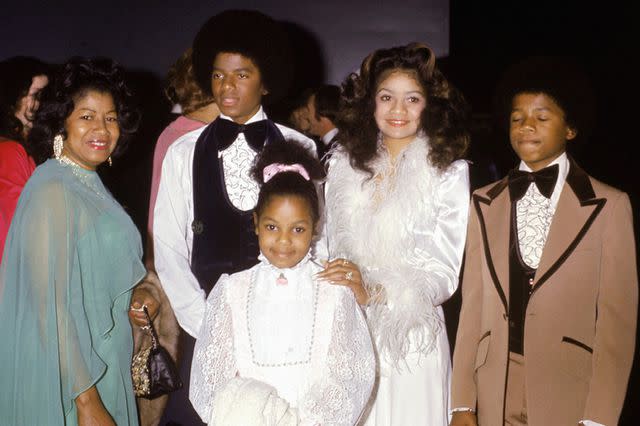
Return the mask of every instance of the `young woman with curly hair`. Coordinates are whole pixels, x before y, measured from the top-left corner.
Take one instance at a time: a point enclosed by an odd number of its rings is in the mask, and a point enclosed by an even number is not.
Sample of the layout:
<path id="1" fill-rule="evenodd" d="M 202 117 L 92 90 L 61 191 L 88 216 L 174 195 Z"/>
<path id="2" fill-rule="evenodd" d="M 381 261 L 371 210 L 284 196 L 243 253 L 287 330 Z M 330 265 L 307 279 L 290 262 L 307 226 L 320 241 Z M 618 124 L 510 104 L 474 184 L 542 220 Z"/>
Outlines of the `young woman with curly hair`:
<path id="1" fill-rule="evenodd" d="M 341 112 L 338 118 L 341 148 L 331 157 L 326 187 L 326 231 L 330 262 L 321 277 L 334 284 L 350 286 L 365 311 L 378 356 L 379 377 L 365 425 L 432 425 L 444 426 L 448 423 L 450 366 L 450 353 L 441 305 L 455 292 L 464 249 L 469 197 L 468 164 L 462 159 L 470 139 L 465 126 L 467 108 L 462 96 L 447 81 L 437 68 L 433 51 L 423 44 L 413 43 L 405 46 L 377 50 L 364 59 L 359 73 L 350 75 L 342 86 Z"/>

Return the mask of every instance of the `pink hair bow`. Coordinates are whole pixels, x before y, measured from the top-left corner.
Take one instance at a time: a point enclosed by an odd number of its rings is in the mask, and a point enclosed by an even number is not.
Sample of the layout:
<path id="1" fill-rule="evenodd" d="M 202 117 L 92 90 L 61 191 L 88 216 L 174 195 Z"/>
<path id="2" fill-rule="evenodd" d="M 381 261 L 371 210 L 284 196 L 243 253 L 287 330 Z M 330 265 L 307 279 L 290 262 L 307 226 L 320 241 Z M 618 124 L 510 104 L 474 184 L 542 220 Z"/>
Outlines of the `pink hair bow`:
<path id="1" fill-rule="evenodd" d="M 279 173 L 284 172 L 293 172 L 297 173 L 302 176 L 305 180 L 309 181 L 310 179 L 309 175 L 305 168 L 300 164 L 290 164 L 274 163 L 267 166 L 263 169 L 263 180 L 265 184 L 274 176 Z"/>

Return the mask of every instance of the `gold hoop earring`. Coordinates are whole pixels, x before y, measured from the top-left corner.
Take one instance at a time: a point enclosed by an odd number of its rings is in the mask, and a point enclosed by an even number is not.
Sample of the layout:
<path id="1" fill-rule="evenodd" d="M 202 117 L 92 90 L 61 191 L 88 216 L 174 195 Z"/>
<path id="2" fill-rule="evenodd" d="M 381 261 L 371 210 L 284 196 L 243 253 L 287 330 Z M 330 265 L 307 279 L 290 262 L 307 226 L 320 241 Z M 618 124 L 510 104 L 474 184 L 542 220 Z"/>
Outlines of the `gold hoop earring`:
<path id="1" fill-rule="evenodd" d="M 62 154 L 63 146 L 63 138 L 61 134 L 57 134 L 54 138 L 53 143 L 53 149 L 54 157 L 59 160 Z"/>

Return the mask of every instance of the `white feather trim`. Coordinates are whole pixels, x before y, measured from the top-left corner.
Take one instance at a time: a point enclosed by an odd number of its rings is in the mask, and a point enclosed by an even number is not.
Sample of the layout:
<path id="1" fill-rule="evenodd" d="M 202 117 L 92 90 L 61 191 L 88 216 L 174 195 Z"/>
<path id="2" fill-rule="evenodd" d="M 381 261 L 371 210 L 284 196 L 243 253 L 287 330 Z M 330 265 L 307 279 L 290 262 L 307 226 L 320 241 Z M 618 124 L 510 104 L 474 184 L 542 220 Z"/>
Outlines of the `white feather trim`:
<path id="1" fill-rule="evenodd" d="M 416 225 L 420 226 L 420 232 L 434 235 L 437 213 L 435 209 L 438 183 L 443 176 L 427 162 L 428 142 L 425 138 L 416 138 L 397 159 L 394 168 L 385 148 L 381 146 L 372 168 L 376 177 L 369 179 L 367 174 L 351 167 L 347 154 L 341 150 L 332 155 L 328 178 L 326 199 L 328 244 L 332 258 L 341 257 L 349 258 L 359 265 L 364 276 L 365 284 L 374 301 L 367 309 L 367 319 L 380 356 L 387 358 L 392 365 L 398 366 L 411 349 L 427 354 L 434 349 L 436 336 L 443 330 L 443 322 L 434 303 L 436 296 L 434 285 L 429 283 L 424 270 L 429 261 L 424 249 L 416 246 Z M 384 298 L 386 303 L 374 303 Z"/>

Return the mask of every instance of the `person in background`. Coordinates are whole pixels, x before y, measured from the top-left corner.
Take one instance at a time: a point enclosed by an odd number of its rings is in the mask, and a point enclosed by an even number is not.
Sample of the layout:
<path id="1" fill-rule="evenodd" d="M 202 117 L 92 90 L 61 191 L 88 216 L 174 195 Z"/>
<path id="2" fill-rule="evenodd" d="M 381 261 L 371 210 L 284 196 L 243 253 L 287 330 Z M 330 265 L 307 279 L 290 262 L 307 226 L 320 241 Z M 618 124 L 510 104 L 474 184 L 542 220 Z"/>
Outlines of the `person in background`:
<path id="1" fill-rule="evenodd" d="M 193 74 L 192 50 L 190 46 L 171 67 L 167 75 L 167 86 L 165 90 L 166 96 L 181 114 L 165 128 L 158 138 L 154 150 L 147 232 L 147 249 L 145 253 L 145 262 L 150 269 L 154 269 L 153 240 L 153 216 L 161 174 L 163 160 L 170 145 L 183 135 L 208 124 L 217 118 L 220 112 L 211 95 L 201 90 Z"/>
<path id="2" fill-rule="evenodd" d="M 436 66 L 436 55 L 424 44 L 412 43 L 407 45 L 376 50 L 364 59 L 359 74 L 352 73 L 343 84 L 341 108 L 338 120 L 341 147 L 334 151 L 329 162 L 326 186 L 326 233 L 329 257 L 328 267 L 320 276 L 331 283 L 350 287 L 365 310 L 379 362 L 379 381 L 365 424 L 369 426 L 447 426 L 449 418 L 450 350 L 441 306 L 456 291 L 464 250 L 470 188 L 468 166 L 463 157 L 469 142 L 467 123 L 468 107 L 462 96 L 445 78 Z"/>
<path id="3" fill-rule="evenodd" d="M 38 108 L 40 91 L 48 84 L 49 66 L 36 58 L 19 56 L 10 58 L 0 62 L 0 263 L 2 258 L 5 240 L 18 199 L 23 188 L 36 166 L 32 157 L 25 148 L 25 142 L 32 124 L 33 115 Z"/>
<path id="4" fill-rule="evenodd" d="M 304 134 L 309 136 L 310 125 L 309 112 L 307 104 L 313 92 L 313 89 L 306 89 L 297 96 L 293 102 L 293 106 L 289 115 L 288 123 L 291 127 Z"/>
<path id="5" fill-rule="evenodd" d="M 337 143 L 338 130 L 336 126 L 336 122 L 339 111 L 340 93 L 340 88 L 335 85 L 323 85 L 313 90 L 307 101 L 308 120 L 310 124 L 308 133 L 318 139 L 318 155 L 323 160 L 325 156 Z"/>
<path id="6" fill-rule="evenodd" d="M 102 183 L 96 168 L 114 159 L 125 150 L 128 138 L 137 128 L 139 114 L 130 105 L 131 98 L 120 66 L 108 58 L 72 58 L 62 66 L 44 92 L 29 135 L 28 144 L 38 166 L 24 188 L 8 234 L 3 262 L 0 266 L 0 364 L 12 367 L 0 369 L 0 410 L 3 422 L 14 425 L 64 424 L 69 425 L 137 425 L 138 421 L 130 369 L 132 356 L 132 326 L 146 323 L 137 310 L 145 304 L 153 317 L 158 312 L 158 302 L 145 287 L 145 275 L 140 234 L 131 219 Z"/>
<path id="7" fill-rule="evenodd" d="M 532 57 L 513 65 L 504 76 L 499 88 L 499 116 L 509 135 L 511 146 L 520 159 L 519 165 L 504 178 L 474 191 L 469 226 L 462 289 L 462 304 L 454 354 L 452 388 L 453 426 L 502 425 L 617 426 L 624 400 L 634 355 L 638 297 L 638 283 L 632 211 L 628 195 L 589 176 L 565 150 L 587 131 L 593 120 L 591 87 L 583 71 L 571 62 L 556 58 Z M 606 142 L 602 141 L 597 149 L 606 149 Z"/>

